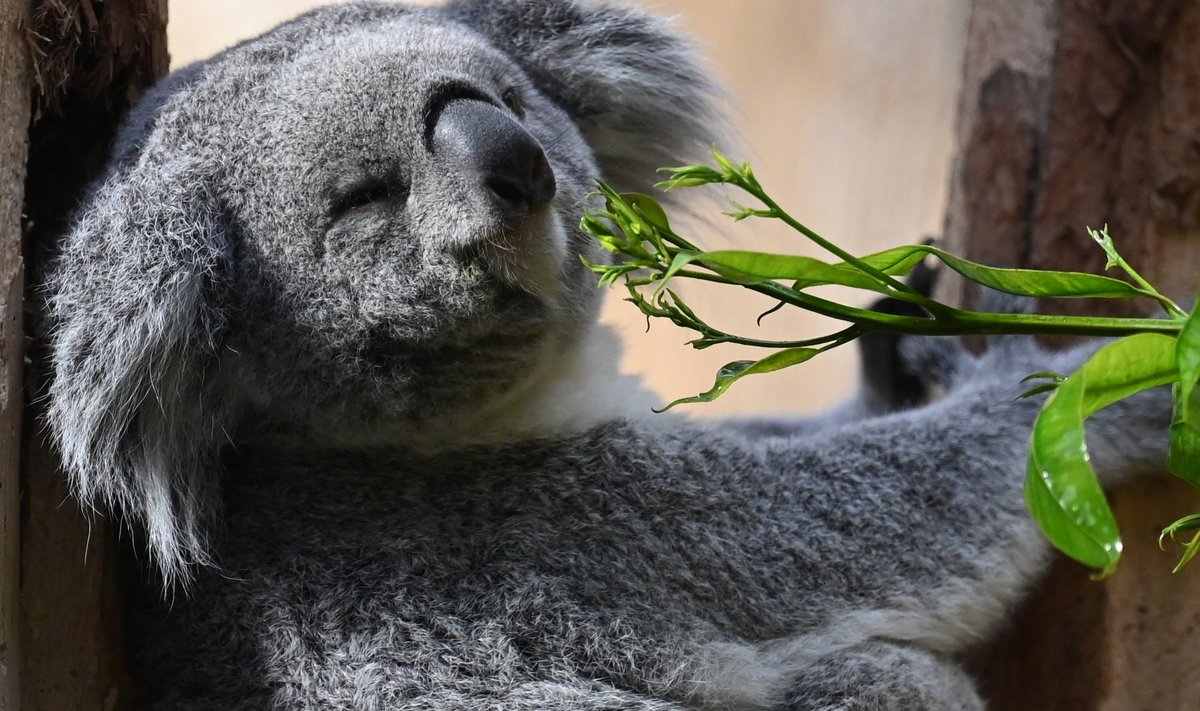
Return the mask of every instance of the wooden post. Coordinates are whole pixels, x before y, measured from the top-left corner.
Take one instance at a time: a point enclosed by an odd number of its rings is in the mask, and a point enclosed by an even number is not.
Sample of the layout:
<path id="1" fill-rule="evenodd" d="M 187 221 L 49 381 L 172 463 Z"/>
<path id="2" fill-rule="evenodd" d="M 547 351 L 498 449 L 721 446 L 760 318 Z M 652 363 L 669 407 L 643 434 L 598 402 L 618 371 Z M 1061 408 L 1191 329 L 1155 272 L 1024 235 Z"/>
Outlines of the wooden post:
<path id="1" fill-rule="evenodd" d="M 45 262 L 86 187 L 103 166 L 117 122 L 144 87 L 166 72 L 168 61 L 165 44 L 166 0 L 127 0 L 103 3 L 89 0 L 1 0 L 3 121 L 0 125 L 0 235 L 0 287 L 10 289 L 4 312 L 4 367 L 8 398 L 0 407 L 0 496 L 4 497 L 2 580 L 6 649 L 0 650 L 5 708 L 33 711 L 110 710 L 127 705 L 121 682 L 121 649 L 111 548 L 104 519 L 88 521 L 70 497 L 53 458 L 40 437 L 36 397 L 46 373 L 36 338 L 39 316 L 35 291 Z M 10 309 L 22 314 L 21 257 L 24 265 L 24 340 L 18 329 L 10 342 Z M 20 456 L 20 517 L 12 517 L 11 500 L 18 452 Z M 22 362 L 30 363 L 24 374 L 25 409 L 20 431 L 9 420 L 11 410 L 20 415 Z M 13 67 L 29 66 L 9 87 L 9 54 L 22 56 Z M 22 241 L 16 221 L 23 187 L 24 254 L 15 251 Z M 14 614 L 18 623 L 20 648 L 11 646 Z M 27 8 L 30 13 L 19 28 L 11 23 Z M 29 156 L 9 151 L 23 148 L 28 134 Z M 8 597 L 19 582 L 17 606 Z M 12 111 L 24 106 L 25 116 L 14 120 Z M 33 120 L 29 121 L 29 98 L 33 96 Z"/>
<path id="2" fill-rule="evenodd" d="M 1107 223 L 1120 251 L 1143 274 L 1177 298 L 1190 302 L 1200 281 L 1200 46 L 1200 2 L 1145 0 L 976 0 L 969 29 L 958 130 L 959 147 L 947 215 L 947 240 L 952 251 L 992 264 L 1101 271 L 1106 259 L 1083 230 Z M 1200 565 L 1171 576 L 1178 549 L 1163 554 L 1154 546 L 1159 529 L 1182 514 L 1200 511 L 1200 498 L 1194 489 L 1167 478 L 1138 481 L 1113 494 L 1114 507 L 1127 545 L 1118 574 L 1103 583 L 1091 582 L 1085 569 L 1063 559 L 1000 636 L 973 655 L 972 662 L 992 709 L 1191 709 L 1200 697 Z M 1116 301 L 1100 304 L 1069 303 L 1067 309 L 1090 308 L 1114 313 L 1132 305 Z"/>
<path id="3" fill-rule="evenodd" d="M 20 518 L 19 480 L 22 421 L 23 331 L 22 326 L 23 282 L 21 222 L 29 116 L 29 88 L 27 55 L 19 30 L 25 19 L 26 0 L 0 0 L 0 711 L 17 711 L 20 701 L 20 660 L 18 597 L 20 554 L 18 534 Z"/>

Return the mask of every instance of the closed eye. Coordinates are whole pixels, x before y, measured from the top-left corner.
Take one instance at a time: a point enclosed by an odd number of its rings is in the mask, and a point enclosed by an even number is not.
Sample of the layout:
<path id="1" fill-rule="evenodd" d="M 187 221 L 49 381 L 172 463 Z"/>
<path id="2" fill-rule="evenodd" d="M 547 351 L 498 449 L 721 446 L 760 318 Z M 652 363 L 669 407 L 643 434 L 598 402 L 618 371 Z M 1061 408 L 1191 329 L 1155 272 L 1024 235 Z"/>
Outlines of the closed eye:
<path id="1" fill-rule="evenodd" d="M 501 100 L 504 105 L 508 109 L 519 118 L 524 118 L 525 114 L 525 110 L 524 103 L 520 94 L 516 88 L 511 87 L 504 90 L 501 95 Z"/>
<path id="2" fill-rule="evenodd" d="M 392 181 L 372 179 L 354 184 L 336 192 L 329 211 L 330 216 L 334 221 L 352 213 L 358 212 L 380 203 L 407 200 L 408 192 L 408 187 Z"/>

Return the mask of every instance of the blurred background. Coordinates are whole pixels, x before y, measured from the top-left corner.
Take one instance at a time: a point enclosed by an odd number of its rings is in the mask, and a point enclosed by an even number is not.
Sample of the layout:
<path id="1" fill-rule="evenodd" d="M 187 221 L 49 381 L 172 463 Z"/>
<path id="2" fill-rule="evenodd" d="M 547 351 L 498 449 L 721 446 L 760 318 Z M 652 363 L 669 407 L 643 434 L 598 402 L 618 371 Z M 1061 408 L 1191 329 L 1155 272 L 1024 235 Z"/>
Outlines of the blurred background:
<path id="1" fill-rule="evenodd" d="M 675 18 L 680 27 L 693 35 L 730 93 L 727 104 L 737 143 L 723 148 L 736 159 L 749 160 L 766 190 L 797 219 L 855 254 L 862 254 L 940 234 L 953 148 L 953 129 L 969 5 L 965 0 L 923 0 L 902 3 L 864 0 L 642 0 L 646 8 Z M 641 373 L 664 402 L 707 390 L 718 367 L 732 360 L 761 357 L 765 352 L 725 345 L 697 352 L 685 345 L 690 333 L 662 321 L 645 333 L 645 320 L 632 305 L 620 301 L 624 289 L 612 291 L 603 318 L 622 333 L 626 346 L 623 369 Z M 715 403 L 688 406 L 691 415 L 712 416 L 751 412 L 807 412 L 825 408 L 850 395 L 855 386 L 858 360 L 852 345 L 785 371 L 743 379 Z M 300 0 L 171 0 L 168 32 L 173 68 L 195 61 L 326 1 Z M 717 327 L 760 338 L 799 339 L 836 330 L 836 324 L 808 315 L 777 312 L 756 328 L 754 318 L 771 304 L 752 294 L 689 283 L 681 291 L 698 314 Z M 707 249 L 736 247 L 819 255 L 803 239 L 777 224 L 747 221 L 735 226 L 719 214 L 719 202 L 698 205 L 706 219 L 680 222 L 676 230 Z"/>

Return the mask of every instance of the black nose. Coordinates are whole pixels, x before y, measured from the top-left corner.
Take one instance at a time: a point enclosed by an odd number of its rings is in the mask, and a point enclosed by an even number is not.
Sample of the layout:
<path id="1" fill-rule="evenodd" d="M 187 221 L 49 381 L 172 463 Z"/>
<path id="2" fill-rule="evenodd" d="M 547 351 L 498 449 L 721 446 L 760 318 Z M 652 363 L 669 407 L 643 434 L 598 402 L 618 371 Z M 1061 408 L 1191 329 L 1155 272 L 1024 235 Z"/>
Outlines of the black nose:
<path id="1" fill-rule="evenodd" d="M 556 185 L 553 173 L 541 145 L 516 119 L 500 108 L 482 100 L 456 99 L 445 104 L 436 118 L 432 133 L 432 146 L 435 154 L 449 162 L 453 169 L 461 169 L 482 189 L 506 221 L 512 224 L 546 206 L 555 195 Z"/>

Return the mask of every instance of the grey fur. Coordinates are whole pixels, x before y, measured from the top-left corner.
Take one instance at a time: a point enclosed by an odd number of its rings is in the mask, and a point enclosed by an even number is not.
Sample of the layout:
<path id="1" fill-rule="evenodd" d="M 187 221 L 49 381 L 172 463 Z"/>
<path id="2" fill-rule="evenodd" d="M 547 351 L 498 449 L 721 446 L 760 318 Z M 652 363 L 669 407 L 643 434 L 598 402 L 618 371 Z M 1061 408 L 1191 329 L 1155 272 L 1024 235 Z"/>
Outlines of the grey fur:
<path id="1" fill-rule="evenodd" d="M 1013 398 L 1026 372 L 1068 369 L 1087 353 L 998 348 L 979 361 L 944 345 L 928 351 L 950 393 L 927 407 L 882 416 L 861 403 L 888 401 L 874 393 L 817 422 L 719 425 L 622 419 L 596 401 L 554 430 L 520 430 L 517 411 L 591 331 L 599 296 L 577 256 L 599 257 L 575 223 L 597 175 L 643 190 L 657 165 L 687 160 L 716 136 L 712 86 L 686 44 L 661 21 L 622 7 L 551 0 L 479 2 L 428 10 L 371 2 L 321 9 L 174 75 L 143 101 L 126 122 L 108 176 L 97 185 L 63 246 L 47 286 L 53 365 L 47 422 L 81 502 L 119 513 L 140 533 L 163 581 L 187 586 L 171 605 L 152 587 L 131 586 L 128 610 L 138 705 L 148 709 L 402 709 L 977 708 L 981 704 L 952 655 L 995 625 L 1042 568 L 1048 548 L 1022 509 L 1022 450 L 1038 403 Z M 559 189 L 551 209 L 517 231 L 504 231 L 470 182 L 440 162 L 426 140 L 439 96 L 449 89 L 500 106 L 506 89 L 516 88 L 525 107 L 520 122 L 545 148 Z M 1159 452 L 1166 408 L 1151 395 L 1097 416 L 1093 459 L 1109 478 L 1145 465 Z"/>

